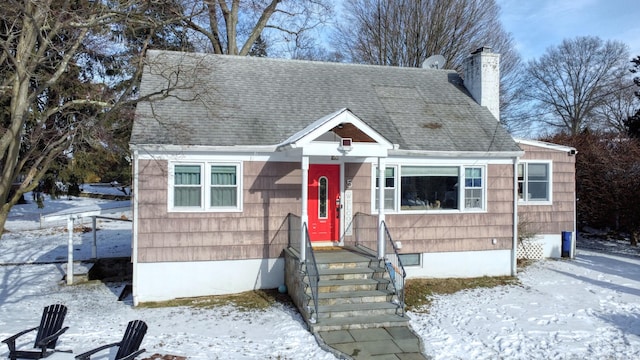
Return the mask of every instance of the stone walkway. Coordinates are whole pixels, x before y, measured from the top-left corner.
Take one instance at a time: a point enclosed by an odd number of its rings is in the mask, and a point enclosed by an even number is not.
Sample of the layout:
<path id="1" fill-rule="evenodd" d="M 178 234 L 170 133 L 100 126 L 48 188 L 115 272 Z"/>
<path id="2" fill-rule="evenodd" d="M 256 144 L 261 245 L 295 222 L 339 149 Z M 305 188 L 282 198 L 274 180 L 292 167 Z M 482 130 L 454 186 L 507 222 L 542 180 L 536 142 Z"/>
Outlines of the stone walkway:
<path id="1" fill-rule="evenodd" d="M 360 329 L 345 330 L 323 331 L 318 332 L 318 334 L 324 344 L 334 350 L 333 352 L 338 356 L 342 354 L 347 356 L 343 358 L 352 359 L 395 360 L 426 360 L 430 359 L 421 353 L 421 340 L 406 326 L 399 326 L 397 327 Z M 337 350 L 340 354 L 336 354 L 335 350 Z"/>

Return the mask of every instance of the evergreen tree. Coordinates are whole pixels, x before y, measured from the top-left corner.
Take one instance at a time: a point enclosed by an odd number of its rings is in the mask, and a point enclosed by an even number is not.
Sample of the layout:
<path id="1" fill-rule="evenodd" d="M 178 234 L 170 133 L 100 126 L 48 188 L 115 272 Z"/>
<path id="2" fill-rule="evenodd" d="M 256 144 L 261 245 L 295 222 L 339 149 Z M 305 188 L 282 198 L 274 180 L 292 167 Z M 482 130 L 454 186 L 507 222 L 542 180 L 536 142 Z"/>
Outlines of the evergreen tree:
<path id="1" fill-rule="evenodd" d="M 251 48 L 250 53 L 249 51 L 249 56 L 260 57 L 267 57 L 267 47 L 268 47 L 266 43 L 260 35 L 258 37 Z"/>
<path id="2" fill-rule="evenodd" d="M 627 120 L 626 125 L 629 137 L 640 139 L 640 109 L 637 109 L 634 115 L 630 116 Z M 640 56 L 638 56 L 631 61 L 634 65 L 630 72 L 637 74 L 640 70 Z M 640 88 L 640 76 L 636 76 L 634 79 L 634 83 Z M 640 89 L 634 93 L 640 99 Z"/>

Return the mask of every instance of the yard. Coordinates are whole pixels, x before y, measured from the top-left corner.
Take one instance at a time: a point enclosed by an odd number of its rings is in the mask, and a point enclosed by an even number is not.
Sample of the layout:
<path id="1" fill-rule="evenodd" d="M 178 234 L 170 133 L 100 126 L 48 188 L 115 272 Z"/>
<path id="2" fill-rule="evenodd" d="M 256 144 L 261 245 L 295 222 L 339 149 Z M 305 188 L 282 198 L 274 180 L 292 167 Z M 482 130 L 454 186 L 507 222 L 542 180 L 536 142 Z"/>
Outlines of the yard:
<path id="1" fill-rule="evenodd" d="M 57 349 L 71 349 L 77 353 L 120 339 L 128 321 L 142 318 L 150 327 L 143 343 L 146 358 L 156 353 L 185 356 L 191 359 L 331 359 L 336 358 L 319 347 L 295 309 L 287 302 L 276 302 L 264 309 L 244 309 L 230 305 L 210 306 L 132 307 L 131 298 L 117 301 L 122 283 L 90 282 L 67 287 L 61 281 L 66 266 L 67 238 L 64 224 L 40 225 L 39 211 L 51 212 L 64 208 L 89 205 L 97 199 L 47 200 L 43 210 L 31 202 L 13 209 L 0 243 L 0 340 L 37 324 L 44 306 L 55 303 L 65 304 L 69 309 L 65 324 L 71 328 L 61 337 Z M 631 359 L 640 357 L 640 258 L 637 250 L 620 243 L 581 237 L 576 260 L 540 260 L 519 273 L 519 284 L 463 291 L 450 295 L 436 295 L 428 309 L 419 309 L 409 312 L 412 327 L 423 339 L 425 353 L 436 359 Z M 98 255 L 102 257 L 125 256 L 130 255 L 131 225 L 127 222 L 99 220 Z M 91 234 L 79 232 L 74 235 L 74 259 L 89 259 L 91 252 Z M 4 345 L 0 350 L 0 358 L 8 355 Z"/>

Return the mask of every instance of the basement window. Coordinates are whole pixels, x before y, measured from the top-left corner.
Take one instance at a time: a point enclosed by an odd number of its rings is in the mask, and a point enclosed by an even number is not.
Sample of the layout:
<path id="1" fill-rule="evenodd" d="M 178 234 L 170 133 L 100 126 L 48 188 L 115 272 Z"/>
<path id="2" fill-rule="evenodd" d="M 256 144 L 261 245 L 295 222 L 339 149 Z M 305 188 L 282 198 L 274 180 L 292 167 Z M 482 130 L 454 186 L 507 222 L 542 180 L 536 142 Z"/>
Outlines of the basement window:
<path id="1" fill-rule="evenodd" d="M 421 258 L 419 253 L 412 253 L 410 254 L 400 254 L 398 255 L 401 261 L 403 266 L 420 266 L 420 258 Z"/>

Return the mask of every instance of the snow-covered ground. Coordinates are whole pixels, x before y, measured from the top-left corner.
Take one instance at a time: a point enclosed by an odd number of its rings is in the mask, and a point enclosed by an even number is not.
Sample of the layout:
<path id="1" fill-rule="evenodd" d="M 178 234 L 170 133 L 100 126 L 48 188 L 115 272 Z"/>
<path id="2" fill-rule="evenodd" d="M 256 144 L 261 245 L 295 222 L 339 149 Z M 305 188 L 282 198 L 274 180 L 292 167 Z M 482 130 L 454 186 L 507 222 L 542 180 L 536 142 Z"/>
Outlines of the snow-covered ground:
<path id="1" fill-rule="evenodd" d="M 67 286 L 60 283 L 66 264 L 68 240 L 65 223 L 40 223 L 40 214 L 90 208 L 112 206 L 109 201 L 84 198 L 45 200 L 45 209 L 38 209 L 33 202 L 13 208 L 0 243 L 0 340 L 37 324 L 44 306 L 54 303 L 64 303 L 69 309 L 65 324 L 71 328 L 60 339 L 58 349 L 73 349 L 75 354 L 120 339 L 128 321 L 140 318 L 149 324 L 149 330 L 143 342 L 149 356 L 156 353 L 186 356 L 191 359 L 336 359 L 320 348 L 293 307 L 279 303 L 265 311 L 240 311 L 230 306 L 211 308 L 174 307 L 170 308 L 133 308 L 130 300 L 117 301 L 120 284 L 89 283 L 84 285 Z M 521 285 L 465 291 L 436 298 L 427 314 L 410 312 L 412 328 L 423 338 L 425 353 L 436 359 L 640 359 L 640 258 L 638 250 L 620 243 L 600 241 L 596 238 L 580 238 L 576 260 L 547 260 L 534 263 L 519 274 Z M 130 254 L 131 222 L 98 220 L 98 253 L 100 257 L 126 256 Z M 74 259 L 89 259 L 91 251 L 91 234 L 78 232 L 74 234 Z M 7 357 L 7 347 L 1 344 L 0 357 Z M 119 218 L 131 215 L 124 213 L 113 215 Z M 25 339 L 23 346 L 31 346 Z"/>

